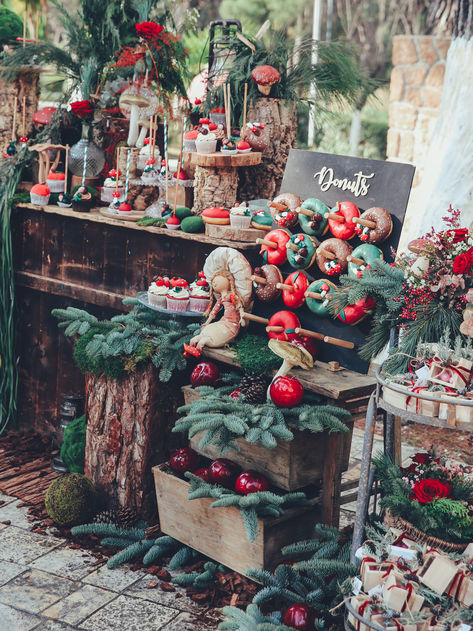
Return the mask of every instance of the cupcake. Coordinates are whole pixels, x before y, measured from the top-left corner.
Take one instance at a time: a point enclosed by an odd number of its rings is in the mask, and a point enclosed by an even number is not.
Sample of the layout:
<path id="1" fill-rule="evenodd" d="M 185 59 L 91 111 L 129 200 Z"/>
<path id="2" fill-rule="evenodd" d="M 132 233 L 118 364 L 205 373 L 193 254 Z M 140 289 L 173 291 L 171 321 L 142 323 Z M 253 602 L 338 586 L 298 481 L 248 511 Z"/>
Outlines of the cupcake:
<path id="1" fill-rule="evenodd" d="M 166 308 L 166 297 L 171 287 L 170 281 L 168 277 L 155 276 L 148 289 L 148 300 L 150 304 L 162 308 Z"/>
<path id="2" fill-rule="evenodd" d="M 76 190 L 72 199 L 72 207 L 74 211 L 79 212 L 89 212 L 93 202 L 92 194 L 90 192 L 87 187 L 81 186 Z"/>
<path id="3" fill-rule="evenodd" d="M 137 168 L 143 171 L 146 166 L 146 162 L 150 157 L 150 146 L 149 148 L 150 139 L 146 138 L 144 142 L 144 146 L 141 148 L 137 158 Z M 155 163 L 159 164 L 161 157 L 157 146 L 155 146 L 155 150 L 154 155 Z"/>
<path id="4" fill-rule="evenodd" d="M 46 183 L 49 188 L 51 193 L 60 193 L 64 191 L 65 173 L 59 173 L 51 170 L 47 177 Z"/>
<path id="5" fill-rule="evenodd" d="M 35 205 L 41 206 L 45 206 L 48 204 L 50 196 L 50 191 L 49 187 L 43 184 L 36 184 L 31 188 L 30 195 L 31 203 Z"/>
<path id="6" fill-rule="evenodd" d="M 68 208 L 72 207 L 72 197 L 70 193 L 66 192 L 67 193 L 59 193 L 58 198 L 57 205 L 62 208 Z"/>
<path id="7" fill-rule="evenodd" d="M 225 154 L 230 155 L 237 154 L 238 150 L 235 144 L 232 140 L 228 138 L 223 138 L 222 143 L 221 152 Z"/>
<path id="8" fill-rule="evenodd" d="M 195 312 L 204 313 L 209 305 L 210 291 L 210 287 L 203 272 L 199 272 L 199 278 L 190 285 L 190 291 L 189 310 Z"/>
<path id="9" fill-rule="evenodd" d="M 251 147 L 247 141 L 241 140 L 243 141 L 239 141 L 236 145 L 238 152 L 244 154 L 251 152 Z"/>
<path id="10" fill-rule="evenodd" d="M 116 196 L 117 197 L 122 197 L 124 193 L 124 187 L 123 183 L 119 178 L 122 172 L 115 170 L 117 169 L 113 169 L 108 172 L 109 177 L 105 179 L 105 180 L 101 189 L 100 196 L 101 201 L 108 203 L 112 202 Z M 119 194 L 119 196 L 113 194 L 117 191 Z M 118 180 L 118 189 L 117 186 L 117 178 Z"/>
<path id="11" fill-rule="evenodd" d="M 232 227 L 242 229 L 249 229 L 251 222 L 251 214 L 249 210 L 246 206 L 245 201 L 241 204 L 236 204 L 230 211 L 230 222 Z"/>
<path id="12" fill-rule="evenodd" d="M 166 297 L 167 309 L 179 312 L 183 312 L 187 310 L 189 303 L 189 292 L 187 287 L 179 286 L 173 286 L 168 292 Z"/>
<path id="13" fill-rule="evenodd" d="M 196 149 L 198 153 L 203 154 L 210 154 L 216 152 L 217 140 L 216 135 L 212 132 L 210 132 L 204 127 L 198 135 L 196 141 Z"/>
<path id="14" fill-rule="evenodd" d="M 189 131 L 184 134 L 183 149 L 185 151 L 192 152 L 196 152 L 196 140 L 200 132 L 196 129 L 194 129 Z"/>
<path id="15" fill-rule="evenodd" d="M 141 178 L 143 182 L 148 183 L 152 183 L 156 182 L 159 178 L 159 170 L 156 166 L 156 160 L 153 158 L 148 158 L 146 161 L 145 167 L 142 174 Z"/>
<path id="16" fill-rule="evenodd" d="M 230 222 L 230 215 L 229 211 L 223 208 L 219 207 L 211 207 L 204 210 L 201 215 L 204 222 L 205 223 L 220 225 L 228 225 Z"/>

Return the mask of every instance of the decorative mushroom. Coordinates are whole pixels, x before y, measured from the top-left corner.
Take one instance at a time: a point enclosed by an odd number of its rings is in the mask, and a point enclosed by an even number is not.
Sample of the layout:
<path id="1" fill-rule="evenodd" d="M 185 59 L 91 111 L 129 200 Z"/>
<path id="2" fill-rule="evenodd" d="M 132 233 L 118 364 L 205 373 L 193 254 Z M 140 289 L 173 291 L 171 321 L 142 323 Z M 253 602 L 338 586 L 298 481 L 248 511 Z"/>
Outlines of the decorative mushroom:
<path id="1" fill-rule="evenodd" d="M 145 119 L 139 121 L 139 125 L 141 125 L 141 129 L 138 138 L 136 142 L 136 147 L 141 148 L 144 146 L 147 133 L 149 131 L 150 127 L 150 121 L 148 120 L 143 120 Z"/>
<path id="2" fill-rule="evenodd" d="M 158 97 L 145 87 L 134 84 L 121 93 L 119 104 L 120 109 L 123 115 L 129 119 L 129 133 L 127 141 L 127 146 L 134 146 L 138 139 L 139 131 L 139 121 L 147 119 L 155 113 L 158 102 Z"/>
<path id="3" fill-rule="evenodd" d="M 256 82 L 258 89 L 263 95 L 268 96 L 270 93 L 272 85 L 278 82 L 280 78 L 280 74 L 278 70 L 272 66 L 266 65 L 262 65 L 254 68 L 251 73 L 252 78 Z"/>
<path id="4" fill-rule="evenodd" d="M 428 251 L 428 241 L 422 238 L 417 238 L 417 239 L 410 241 L 408 245 L 408 250 L 413 253 L 418 255 L 416 259 L 408 269 L 409 272 L 417 276 L 421 276 L 427 272 L 429 267 L 429 258 L 427 257 Z"/>
<path id="5" fill-rule="evenodd" d="M 44 125 L 50 124 L 52 115 L 56 111 L 57 107 L 44 107 L 37 111 L 33 116 L 33 122 L 37 124 Z"/>
<path id="6" fill-rule="evenodd" d="M 313 366 L 314 360 L 312 355 L 302 346 L 297 346 L 291 342 L 274 339 L 270 339 L 268 345 L 271 351 L 283 359 L 283 362 L 273 379 L 273 381 L 278 377 L 287 375 L 291 369 L 295 366 L 305 369 L 311 369 Z"/>

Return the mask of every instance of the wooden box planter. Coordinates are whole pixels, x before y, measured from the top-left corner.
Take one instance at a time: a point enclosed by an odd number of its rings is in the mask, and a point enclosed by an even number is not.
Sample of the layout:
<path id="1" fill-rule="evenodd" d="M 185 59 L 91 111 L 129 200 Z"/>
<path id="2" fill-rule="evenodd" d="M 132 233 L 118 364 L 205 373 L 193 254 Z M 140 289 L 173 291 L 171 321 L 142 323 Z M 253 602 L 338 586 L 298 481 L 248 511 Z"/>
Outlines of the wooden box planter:
<path id="1" fill-rule="evenodd" d="M 153 467 L 161 531 L 207 556 L 244 575 L 249 568 L 272 570 L 282 559 L 281 548 L 296 541 L 312 538 L 315 523 L 319 520 L 317 505 L 288 509 L 282 517 L 259 519 L 259 535 L 253 543 L 248 541 L 242 517 L 239 510 L 235 507 L 211 508 L 213 499 L 207 498 L 188 500 L 189 483 L 167 472 L 165 464 Z"/>
<path id="2" fill-rule="evenodd" d="M 272 484 L 287 491 L 299 489 L 322 479 L 325 465 L 325 457 L 328 451 L 328 432 L 320 433 L 313 433 L 307 430 L 303 431 L 293 430 L 294 440 L 286 442 L 280 442 L 274 449 L 268 450 L 258 444 L 251 444 L 242 439 L 235 439 L 240 451 L 230 451 L 224 455 L 230 458 L 245 469 L 254 469 L 264 474 Z M 338 439 L 342 442 L 340 470 L 345 472 L 348 468 L 354 421 L 350 419 L 347 423 L 350 432 L 338 435 Z M 200 454 L 214 460 L 221 456 L 216 445 L 209 445 L 201 449 L 199 443 L 204 434 L 200 432 L 190 440 L 191 447 Z M 186 404 L 199 398 L 199 394 L 190 386 L 184 386 L 182 390 Z"/>

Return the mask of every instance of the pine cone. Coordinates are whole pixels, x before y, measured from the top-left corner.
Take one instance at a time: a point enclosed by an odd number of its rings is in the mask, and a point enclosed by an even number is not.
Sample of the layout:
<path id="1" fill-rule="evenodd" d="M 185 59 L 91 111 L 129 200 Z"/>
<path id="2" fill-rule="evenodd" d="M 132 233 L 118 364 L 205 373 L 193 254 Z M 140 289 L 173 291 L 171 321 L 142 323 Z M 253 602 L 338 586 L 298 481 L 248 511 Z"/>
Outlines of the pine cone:
<path id="1" fill-rule="evenodd" d="M 102 511 L 94 516 L 92 523 L 111 524 L 117 524 L 118 517 L 117 516 L 117 511 L 108 509 Z"/>
<path id="2" fill-rule="evenodd" d="M 245 375 L 242 379 L 238 387 L 241 391 L 241 393 L 247 403 L 259 404 L 265 402 L 267 390 L 269 383 L 269 379 L 264 376 L 255 376 Z"/>
<path id="3" fill-rule="evenodd" d="M 130 528 L 134 526 L 138 520 L 138 514 L 135 508 L 120 508 L 117 512 L 117 525 L 126 528 Z"/>

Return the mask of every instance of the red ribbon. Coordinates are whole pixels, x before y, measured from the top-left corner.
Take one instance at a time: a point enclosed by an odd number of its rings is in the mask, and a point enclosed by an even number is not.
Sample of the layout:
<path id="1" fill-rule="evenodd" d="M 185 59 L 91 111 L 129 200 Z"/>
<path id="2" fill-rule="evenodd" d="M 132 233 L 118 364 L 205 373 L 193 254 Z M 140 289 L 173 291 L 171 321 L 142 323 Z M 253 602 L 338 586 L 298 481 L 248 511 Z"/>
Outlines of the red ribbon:
<path id="1" fill-rule="evenodd" d="M 469 383 L 471 379 L 473 371 L 473 368 L 469 369 L 461 366 L 455 366 L 447 364 L 439 358 L 435 356 L 434 358 L 430 360 L 430 365 L 433 361 L 439 364 L 444 368 L 448 369 L 452 371 L 460 377 L 463 381 L 466 386 Z"/>
<path id="2" fill-rule="evenodd" d="M 464 580 L 469 577 L 469 574 L 465 574 L 464 570 L 459 570 L 453 579 L 452 583 L 447 591 L 447 596 L 453 596 L 454 600 L 459 600 L 460 591 L 463 585 Z"/>
<path id="3" fill-rule="evenodd" d="M 367 600 L 359 606 L 358 611 L 358 615 L 362 617 L 365 611 L 365 610 L 369 604 L 372 604 L 373 600 Z M 357 620 L 357 631 L 360 631 L 361 624 L 361 620 Z"/>
<path id="4" fill-rule="evenodd" d="M 401 612 L 404 612 L 410 599 L 413 592 L 413 587 L 411 583 L 409 583 L 405 586 L 392 585 L 388 588 L 388 592 L 389 591 L 394 588 L 396 588 L 404 590 L 408 592 L 407 596 L 405 600 L 404 604 L 401 609 Z"/>

